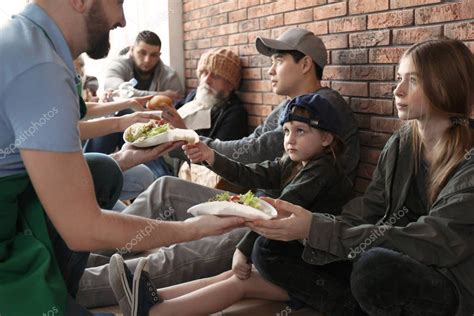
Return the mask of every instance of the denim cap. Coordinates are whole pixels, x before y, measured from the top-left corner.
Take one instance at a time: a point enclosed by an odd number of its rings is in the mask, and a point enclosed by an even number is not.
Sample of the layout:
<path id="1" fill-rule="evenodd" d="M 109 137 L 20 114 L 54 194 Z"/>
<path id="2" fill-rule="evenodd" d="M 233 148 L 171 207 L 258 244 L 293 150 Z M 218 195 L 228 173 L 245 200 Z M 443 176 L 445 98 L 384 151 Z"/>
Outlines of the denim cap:
<path id="1" fill-rule="evenodd" d="M 287 122 L 292 121 L 297 121 L 305 123 L 314 128 L 324 130 L 335 134 L 341 136 L 342 132 L 341 131 L 342 125 L 338 111 L 323 97 L 316 93 L 309 94 L 305 94 L 294 98 L 287 103 L 280 114 L 279 120 L 279 124 L 282 125 Z M 293 107 L 298 107 L 304 109 L 310 113 L 310 118 L 300 116 L 292 113 Z"/>

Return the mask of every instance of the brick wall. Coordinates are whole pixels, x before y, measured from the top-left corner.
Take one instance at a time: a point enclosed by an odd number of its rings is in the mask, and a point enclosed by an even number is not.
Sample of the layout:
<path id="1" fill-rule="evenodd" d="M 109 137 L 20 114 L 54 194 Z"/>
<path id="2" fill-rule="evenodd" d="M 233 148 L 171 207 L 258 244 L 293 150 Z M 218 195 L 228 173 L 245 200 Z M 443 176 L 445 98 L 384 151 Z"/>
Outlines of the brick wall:
<path id="1" fill-rule="evenodd" d="M 369 182 L 381 150 L 389 136 L 399 126 L 392 98 L 397 63 L 404 50 L 412 43 L 435 36 L 441 35 L 464 40 L 474 52 L 474 0 L 453 1 L 431 0 L 281 0 L 277 1 L 261 0 L 185 0 L 183 6 L 186 87 L 190 89 L 197 86 L 196 69 L 197 62 L 202 52 L 212 47 L 229 47 L 241 56 L 244 68 L 240 96 L 249 111 L 249 125 L 251 129 L 258 125 L 283 98 L 272 93 L 267 73 L 270 62 L 269 58 L 258 54 L 255 48 L 255 38 L 259 36 L 275 38 L 289 28 L 296 26 L 306 28 L 321 37 L 327 47 L 329 55 L 329 65 L 325 68 L 323 84 L 340 92 L 351 106 L 359 121 L 361 145 L 361 161 L 356 182 L 356 191 L 363 192 Z"/>

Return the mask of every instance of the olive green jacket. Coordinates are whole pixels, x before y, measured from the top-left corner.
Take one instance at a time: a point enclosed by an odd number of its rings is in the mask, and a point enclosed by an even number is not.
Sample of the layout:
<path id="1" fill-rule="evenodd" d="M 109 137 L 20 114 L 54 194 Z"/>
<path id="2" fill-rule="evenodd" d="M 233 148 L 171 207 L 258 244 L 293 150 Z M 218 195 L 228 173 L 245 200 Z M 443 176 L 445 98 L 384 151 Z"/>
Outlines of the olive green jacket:
<path id="1" fill-rule="evenodd" d="M 468 154 L 453 173 L 447 183 L 431 206 L 427 215 L 419 217 L 417 221 L 404 226 L 387 225 L 393 217 L 402 215 L 406 208 L 404 204 L 414 170 L 414 158 L 412 147 L 410 127 L 404 127 L 390 138 L 382 152 L 373 179 L 364 196 L 352 200 L 344 205 L 342 214 L 334 218 L 314 213 L 310 234 L 302 257 L 308 263 L 321 265 L 340 260 L 355 260 L 361 252 L 372 247 L 382 247 L 399 251 L 424 264 L 434 267 L 450 279 L 456 285 L 460 301 L 460 305 L 457 315 L 474 315 L 474 159 Z"/>

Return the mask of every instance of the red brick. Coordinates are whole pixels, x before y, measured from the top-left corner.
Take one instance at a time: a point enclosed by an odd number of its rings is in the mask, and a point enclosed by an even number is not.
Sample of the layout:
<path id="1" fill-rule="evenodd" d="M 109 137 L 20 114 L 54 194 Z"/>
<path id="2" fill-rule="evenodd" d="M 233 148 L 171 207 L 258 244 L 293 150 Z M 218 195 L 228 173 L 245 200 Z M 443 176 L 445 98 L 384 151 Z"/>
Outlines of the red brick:
<path id="1" fill-rule="evenodd" d="M 245 34 L 233 34 L 229 35 L 229 38 L 228 45 L 244 44 L 248 43 L 247 36 L 247 34 L 243 33 Z"/>
<path id="2" fill-rule="evenodd" d="M 198 85 L 198 80 L 196 79 L 187 79 L 185 80 L 186 84 L 186 87 L 193 89 L 197 87 Z"/>
<path id="3" fill-rule="evenodd" d="M 239 55 L 242 56 L 251 55 L 255 55 L 259 54 L 256 49 L 256 48 L 255 44 L 249 44 L 247 45 L 243 45 L 239 46 Z"/>
<path id="4" fill-rule="evenodd" d="M 261 55 L 256 55 L 258 56 L 253 56 L 249 59 L 248 63 L 249 64 L 245 66 L 252 67 L 263 67 L 267 66 L 267 67 L 271 66 L 271 60 L 269 57 Z"/>
<path id="5" fill-rule="evenodd" d="M 293 11 L 295 8 L 295 0 L 279 0 L 279 1 L 253 7 L 248 9 L 248 18 L 250 19 L 274 14 L 284 12 Z"/>
<path id="6" fill-rule="evenodd" d="M 197 41 L 193 40 L 188 40 L 184 42 L 184 49 L 187 50 L 192 49 L 196 49 L 197 47 Z"/>
<path id="7" fill-rule="evenodd" d="M 371 120 L 371 130 L 381 132 L 392 133 L 399 129 L 402 123 L 402 121 L 397 118 L 372 117 Z"/>
<path id="8" fill-rule="evenodd" d="M 274 39 L 278 38 L 279 36 L 288 30 L 294 27 L 292 26 L 281 26 L 283 27 L 272 28 L 271 31 L 271 35 L 270 37 Z"/>
<path id="9" fill-rule="evenodd" d="M 383 13 L 376 14 L 372 14 L 368 16 L 368 29 L 375 29 L 395 27 L 405 26 L 409 25 L 413 25 L 413 10 L 401 10 L 399 11 L 395 11 Z"/>
<path id="10" fill-rule="evenodd" d="M 372 31 L 360 33 L 353 33 L 349 35 L 349 39 L 350 47 L 359 47 L 364 48 L 362 47 L 382 46 L 389 45 L 390 39 L 390 30 L 383 30 L 381 31 Z"/>
<path id="11" fill-rule="evenodd" d="M 473 40 L 474 38 L 474 23 L 471 19 L 471 21 L 451 24 L 446 24 L 444 25 L 445 31 L 445 35 L 450 38 L 453 38 L 461 40 Z"/>
<path id="12" fill-rule="evenodd" d="M 220 13 L 228 12 L 230 11 L 234 11 L 238 9 L 238 0 L 227 0 L 219 4 L 217 4 Z"/>
<path id="13" fill-rule="evenodd" d="M 363 146 L 361 146 L 360 155 L 360 161 L 366 162 L 374 164 L 377 164 L 378 162 L 379 157 L 381 153 L 381 151 L 380 149 L 370 148 Z"/>
<path id="14" fill-rule="evenodd" d="M 435 3 L 439 3 L 443 1 L 441 0 L 391 0 L 390 3 L 390 8 L 393 9 L 401 9 L 409 7 L 417 6 Z"/>
<path id="15" fill-rule="evenodd" d="M 215 37 L 211 38 L 211 46 L 214 47 L 218 47 L 227 46 L 229 41 L 229 37 L 230 36 L 227 35 L 223 36 Z"/>
<path id="16" fill-rule="evenodd" d="M 371 116 L 364 114 L 353 113 L 358 123 L 358 127 L 361 129 L 369 129 L 370 127 L 370 120 Z"/>
<path id="17" fill-rule="evenodd" d="M 368 164 L 363 162 L 361 162 L 358 167 L 357 170 L 357 175 L 358 177 L 367 179 L 371 180 L 372 178 L 372 176 L 376 166 L 372 164 Z"/>
<path id="18" fill-rule="evenodd" d="M 223 13 L 225 14 L 221 14 L 211 17 L 211 20 L 210 25 L 215 26 L 215 25 L 219 25 L 223 24 L 228 23 L 228 18 L 227 13 Z"/>
<path id="19" fill-rule="evenodd" d="M 216 15 L 220 13 L 219 8 L 216 6 L 208 6 L 210 7 L 205 7 L 201 9 L 201 17 L 210 17 Z"/>
<path id="20" fill-rule="evenodd" d="M 190 60 L 186 60 L 185 63 L 185 68 L 190 68 L 195 69 L 197 66 L 197 59 L 194 59 Z"/>
<path id="21" fill-rule="evenodd" d="M 235 22 L 245 20 L 247 19 L 247 9 L 240 9 L 242 10 L 232 11 L 234 12 L 229 12 L 228 15 L 229 22 Z"/>
<path id="22" fill-rule="evenodd" d="M 261 68 L 244 68 L 242 71 L 242 78 L 245 79 L 261 79 L 262 77 L 261 72 Z"/>
<path id="23" fill-rule="evenodd" d="M 351 66 L 351 80 L 376 80 L 381 81 L 379 80 L 385 81 L 394 79 L 394 66 L 384 66 L 366 65 L 361 66 Z"/>
<path id="24" fill-rule="evenodd" d="M 296 3 L 296 9 L 318 6 L 326 3 L 326 0 L 297 0 Z"/>
<path id="25" fill-rule="evenodd" d="M 351 49 L 347 50 L 336 50 L 331 52 L 332 54 L 331 64 L 363 64 L 367 63 L 367 49 Z"/>
<path id="26" fill-rule="evenodd" d="M 329 23 L 329 32 L 332 33 L 349 32 L 361 30 L 365 30 L 366 28 L 366 17 L 364 16 L 359 16 L 355 17 L 350 17 L 330 20 Z"/>
<path id="27" fill-rule="evenodd" d="M 473 9 L 469 7 L 468 1 L 461 2 L 451 3 L 419 8 L 415 10 L 415 24 L 427 24 L 452 21 L 473 18 Z"/>
<path id="28" fill-rule="evenodd" d="M 361 146 L 367 146 L 379 148 L 383 148 L 388 140 L 391 136 L 391 134 L 373 132 L 371 131 L 359 131 L 359 138 Z M 377 163 L 377 161 L 376 160 L 371 163 Z"/>
<path id="29" fill-rule="evenodd" d="M 268 38 L 270 37 L 270 30 L 265 30 L 261 31 L 256 31 L 247 33 L 248 43 L 255 45 L 256 39 L 258 36 Z"/>
<path id="30" fill-rule="evenodd" d="M 303 10 L 285 13 L 284 16 L 284 24 L 287 25 L 301 23 L 308 22 L 313 20 L 313 13 L 312 9 L 306 9 L 308 10 Z"/>
<path id="31" fill-rule="evenodd" d="M 242 82 L 240 91 L 247 92 L 267 92 L 271 91 L 271 85 L 270 81 L 264 80 L 246 80 Z"/>
<path id="32" fill-rule="evenodd" d="M 259 116 L 250 116 L 249 114 L 248 118 L 248 122 L 250 127 L 256 127 L 263 123 L 263 118 Z"/>
<path id="33" fill-rule="evenodd" d="M 357 14 L 374 12 L 387 10 L 389 7 L 389 0 L 349 0 L 349 14 L 352 15 Z"/>
<path id="34" fill-rule="evenodd" d="M 347 48 L 348 46 L 348 41 L 347 34 L 339 34 L 335 35 L 330 35 L 322 36 L 320 37 L 324 43 L 326 47 L 326 49 L 336 49 Z"/>
<path id="35" fill-rule="evenodd" d="M 207 38 L 205 39 L 201 39 L 197 41 L 197 47 L 201 49 L 203 48 L 207 48 L 211 47 L 210 40 L 211 39 Z"/>
<path id="36" fill-rule="evenodd" d="M 257 30 L 259 29 L 259 20 L 257 19 L 253 19 L 255 20 L 247 20 L 240 22 L 238 22 L 239 28 L 239 32 L 245 32 Z"/>
<path id="37" fill-rule="evenodd" d="M 390 47 L 388 48 L 371 48 L 369 52 L 369 63 L 398 63 L 403 53 L 406 49 L 407 48 L 394 47 Z"/>
<path id="38" fill-rule="evenodd" d="M 285 23 L 284 22 L 283 14 L 279 14 L 270 16 L 260 18 L 260 25 L 261 29 L 267 29 L 276 27 L 281 26 Z"/>
<path id="39" fill-rule="evenodd" d="M 239 95 L 240 99 L 245 103 L 261 104 L 262 102 L 262 95 L 261 93 L 247 92 L 240 92 Z"/>
<path id="40" fill-rule="evenodd" d="M 370 97 L 375 98 L 387 98 L 392 99 L 393 97 L 393 91 L 396 85 L 396 83 L 387 83 L 371 82 L 369 87 L 370 93 Z"/>
<path id="41" fill-rule="evenodd" d="M 368 113 L 384 115 L 393 115 L 393 102 L 390 100 L 371 99 L 355 98 L 351 98 L 351 106 L 354 112 L 363 113 Z"/>
<path id="42" fill-rule="evenodd" d="M 303 28 L 309 31 L 314 33 L 316 35 L 328 34 L 328 22 L 326 21 L 318 21 L 320 22 L 315 22 L 299 25 L 299 27 Z"/>
<path id="43" fill-rule="evenodd" d="M 334 90 L 338 91 L 341 95 L 350 96 L 358 96 L 367 97 L 368 95 L 368 83 L 364 82 L 352 82 L 344 81 L 346 82 L 333 81 L 331 85 Z"/>
<path id="44" fill-rule="evenodd" d="M 337 66 L 329 65 L 325 67 L 324 68 L 323 75 L 323 79 L 328 80 L 349 80 L 350 78 L 350 66 Z"/>
<path id="45" fill-rule="evenodd" d="M 434 38 L 438 37 L 442 35 L 442 26 L 433 26 L 431 27 L 423 27 L 407 28 L 395 30 L 392 31 L 393 36 L 392 39 L 393 44 L 411 44 L 422 41 L 427 39 Z"/>
<path id="46" fill-rule="evenodd" d="M 313 17 L 314 15 L 314 20 L 321 20 L 336 17 L 343 16 L 347 14 L 347 5 L 345 1 L 341 2 L 325 5 L 314 8 L 314 12 Z"/>
<path id="47" fill-rule="evenodd" d="M 257 116 L 264 117 L 268 116 L 272 110 L 272 109 L 271 105 L 253 105 L 247 104 L 245 107 L 249 115 L 253 115 Z"/>
<path id="48" fill-rule="evenodd" d="M 244 8 L 246 9 L 250 7 L 255 6 L 260 4 L 260 1 L 258 0 L 239 0 L 238 7 L 240 8 Z"/>

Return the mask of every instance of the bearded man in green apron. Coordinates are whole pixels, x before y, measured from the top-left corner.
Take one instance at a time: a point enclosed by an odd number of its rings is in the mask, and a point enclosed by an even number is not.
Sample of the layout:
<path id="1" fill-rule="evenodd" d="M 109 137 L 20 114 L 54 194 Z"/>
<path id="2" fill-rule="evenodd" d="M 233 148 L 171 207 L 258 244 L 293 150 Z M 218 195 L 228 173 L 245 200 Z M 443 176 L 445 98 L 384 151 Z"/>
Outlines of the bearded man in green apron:
<path id="1" fill-rule="evenodd" d="M 108 34 L 111 29 L 124 26 L 123 1 L 113 0 L 91 0 L 71 1 L 37 0 L 0 28 L 0 61 L 2 65 L 0 76 L 0 310 L 1 316 L 20 315 L 80 315 L 88 312 L 73 310 L 70 297 L 74 294 L 74 284 L 68 284 L 70 276 L 65 274 L 64 264 L 74 266 L 75 256 L 94 250 L 121 248 L 145 229 L 149 234 L 133 247 L 132 251 L 140 251 L 220 233 L 243 224 L 243 219 L 233 218 L 200 217 L 188 222 L 164 222 L 119 214 L 101 209 L 94 193 L 94 184 L 99 188 L 82 154 L 78 126 L 81 114 L 75 82 L 73 59 L 85 51 L 93 58 L 105 57 L 109 49 Z M 124 170 L 162 154 L 178 144 L 166 144 L 144 151 L 127 148 L 115 154 L 109 167 Z M 63 252 L 51 243 L 52 236 L 55 245 L 62 244 Z M 113 203 L 113 192 L 108 201 Z M 75 275 L 82 273 L 79 268 Z"/>

